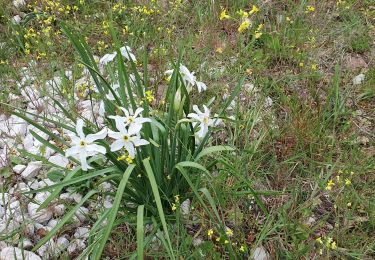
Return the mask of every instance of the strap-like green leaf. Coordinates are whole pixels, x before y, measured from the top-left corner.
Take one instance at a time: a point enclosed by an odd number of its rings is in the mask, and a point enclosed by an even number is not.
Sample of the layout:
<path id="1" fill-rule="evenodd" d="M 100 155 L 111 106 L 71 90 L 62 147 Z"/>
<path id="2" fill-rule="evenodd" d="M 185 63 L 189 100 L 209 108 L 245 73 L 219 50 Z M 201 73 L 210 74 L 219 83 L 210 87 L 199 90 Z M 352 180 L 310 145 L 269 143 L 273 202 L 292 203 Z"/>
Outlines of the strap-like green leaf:
<path id="1" fill-rule="evenodd" d="M 122 201 L 122 197 L 127 183 L 131 173 L 135 167 L 135 165 L 129 165 L 125 172 L 117 190 L 113 205 L 109 214 L 107 224 L 105 228 L 96 252 L 93 259 L 98 260 L 99 260 L 104 249 L 106 243 L 109 237 L 113 227 L 121 201 Z"/>

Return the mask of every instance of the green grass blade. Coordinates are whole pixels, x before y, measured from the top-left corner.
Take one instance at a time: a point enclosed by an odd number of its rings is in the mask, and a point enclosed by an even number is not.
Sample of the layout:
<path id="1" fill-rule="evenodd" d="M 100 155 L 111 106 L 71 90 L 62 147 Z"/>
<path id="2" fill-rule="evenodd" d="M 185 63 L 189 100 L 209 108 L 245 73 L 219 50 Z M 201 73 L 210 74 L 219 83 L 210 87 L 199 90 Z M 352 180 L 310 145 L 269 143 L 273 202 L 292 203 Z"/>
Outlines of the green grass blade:
<path id="1" fill-rule="evenodd" d="M 115 167 L 111 167 L 85 174 L 76 178 L 60 182 L 60 183 L 55 184 L 37 190 L 33 190 L 25 192 L 25 194 L 40 193 L 38 192 L 50 191 L 56 188 L 61 188 L 87 180 L 104 174 L 112 172 L 117 171 L 117 167 L 113 166 Z"/>
<path id="2" fill-rule="evenodd" d="M 137 259 L 139 260 L 143 260 L 144 238 L 144 218 L 143 220 L 144 212 L 144 205 L 139 205 L 137 211 Z"/>
<path id="3" fill-rule="evenodd" d="M 148 158 L 147 158 L 142 161 L 146 170 L 146 172 L 150 181 L 151 186 L 154 196 L 158 211 L 159 215 L 163 228 L 165 237 L 166 237 L 172 258 L 174 258 L 173 250 L 168 231 L 164 213 L 158 188 L 156 182 L 155 177 Z"/>
<path id="4" fill-rule="evenodd" d="M 93 259 L 99 260 L 112 230 L 117 214 L 119 208 L 121 203 L 123 194 L 130 175 L 135 167 L 135 165 L 129 165 L 125 172 L 124 173 L 123 177 L 118 187 L 113 205 L 109 214 L 107 224 L 103 232 L 103 236 L 102 236 L 95 255 Z"/>
<path id="5" fill-rule="evenodd" d="M 212 153 L 215 153 L 223 151 L 234 151 L 234 149 L 232 147 L 228 146 L 214 146 L 203 149 L 195 158 L 195 161 L 198 161 L 199 159 Z"/>

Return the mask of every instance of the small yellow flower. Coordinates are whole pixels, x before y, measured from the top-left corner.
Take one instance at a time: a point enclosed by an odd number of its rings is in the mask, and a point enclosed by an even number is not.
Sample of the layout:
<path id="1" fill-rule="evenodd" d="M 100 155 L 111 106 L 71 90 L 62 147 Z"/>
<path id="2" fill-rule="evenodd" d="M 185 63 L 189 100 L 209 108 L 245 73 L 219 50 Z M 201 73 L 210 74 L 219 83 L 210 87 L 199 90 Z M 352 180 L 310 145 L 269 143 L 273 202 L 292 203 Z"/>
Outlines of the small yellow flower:
<path id="1" fill-rule="evenodd" d="M 256 31 L 254 36 L 255 36 L 256 39 L 259 39 L 262 35 L 264 33 L 262 33 L 258 31 Z"/>
<path id="2" fill-rule="evenodd" d="M 347 178 L 345 180 L 345 184 L 346 186 L 350 186 L 351 184 L 351 180 Z"/>
<path id="3" fill-rule="evenodd" d="M 221 238 L 219 237 L 218 236 L 215 240 L 217 241 L 215 242 L 219 242 Z"/>
<path id="4" fill-rule="evenodd" d="M 226 240 L 225 239 L 224 244 L 228 244 L 229 242 L 230 241 Z"/>
<path id="5" fill-rule="evenodd" d="M 125 160 L 126 160 L 128 164 L 132 164 L 133 162 L 133 158 L 129 155 L 128 155 Z"/>
<path id="6" fill-rule="evenodd" d="M 228 19 L 231 17 L 227 14 L 227 13 L 226 9 L 222 9 L 222 13 L 221 11 L 219 19 L 221 20 Z"/>
<path id="7" fill-rule="evenodd" d="M 175 203 L 172 203 L 172 208 L 171 206 L 172 211 L 175 211 L 177 208 Z"/>
<path id="8" fill-rule="evenodd" d="M 299 65 L 300 67 L 304 67 L 304 63 L 302 62 L 300 62 Z"/>
<path id="9" fill-rule="evenodd" d="M 347 205 L 348 208 L 351 208 L 352 204 L 351 202 L 348 202 Z"/>
<path id="10" fill-rule="evenodd" d="M 239 250 L 240 252 L 244 252 L 245 250 L 244 244 L 243 246 L 242 244 Z"/>
<path id="11" fill-rule="evenodd" d="M 227 236 L 231 237 L 232 235 L 233 237 L 233 233 L 234 234 L 232 229 L 228 228 L 226 228 L 226 232 Z"/>
<path id="12" fill-rule="evenodd" d="M 175 195 L 174 198 L 175 198 L 175 202 L 178 203 L 179 203 L 180 199 L 180 196 L 179 195 Z"/>
<path id="13" fill-rule="evenodd" d="M 211 238 L 214 233 L 213 229 L 209 229 L 207 233 L 208 237 Z"/>
<path id="14" fill-rule="evenodd" d="M 215 52 L 220 53 L 220 54 L 224 52 L 223 51 L 222 47 L 217 47 L 219 48 L 216 48 Z"/>
<path id="15" fill-rule="evenodd" d="M 321 238 L 322 237 L 318 237 L 317 239 L 316 237 L 316 242 L 320 243 L 318 244 L 323 244 L 323 242 Z"/>
<path id="16" fill-rule="evenodd" d="M 260 10 L 254 5 L 253 4 L 252 9 L 249 13 L 249 14 L 253 14 L 258 12 Z"/>
<path id="17" fill-rule="evenodd" d="M 249 20 L 247 19 L 245 20 L 241 23 L 241 24 L 238 29 L 238 32 L 242 33 L 242 32 L 248 28 L 251 24 Z"/>
<path id="18" fill-rule="evenodd" d="M 327 182 L 326 190 L 327 190 L 331 191 L 333 186 L 335 185 L 333 181 L 331 180 L 329 180 L 328 184 Z"/>
<path id="19" fill-rule="evenodd" d="M 153 94 L 151 90 L 149 90 L 145 92 L 146 98 L 146 99 L 148 102 L 152 102 L 154 99 L 154 98 Z"/>
<path id="20" fill-rule="evenodd" d="M 316 71 L 317 69 L 317 64 L 312 64 L 311 66 L 311 70 Z"/>
<path id="21" fill-rule="evenodd" d="M 314 12 L 315 11 L 315 7 L 310 5 L 309 4 L 306 8 L 305 13 Z"/>
<path id="22" fill-rule="evenodd" d="M 244 12 L 241 8 L 238 12 L 237 10 L 237 14 L 238 14 L 243 18 L 247 18 L 249 15 L 249 13 L 245 11 Z"/>
<path id="23" fill-rule="evenodd" d="M 337 245 L 335 241 L 334 240 L 331 244 L 331 249 L 334 250 L 337 248 Z"/>
<path id="24" fill-rule="evenodd" d="M 326 241 L 325 245 L 329 248 L 331 244 L 333 241 L 334 240 L 330 237 L 328 237 Z"/>
<path id="25" fill-rule="evenodd" d="M 290 17 L 286 17 L 286 21 L 292 24 L 293 22 Z"/>

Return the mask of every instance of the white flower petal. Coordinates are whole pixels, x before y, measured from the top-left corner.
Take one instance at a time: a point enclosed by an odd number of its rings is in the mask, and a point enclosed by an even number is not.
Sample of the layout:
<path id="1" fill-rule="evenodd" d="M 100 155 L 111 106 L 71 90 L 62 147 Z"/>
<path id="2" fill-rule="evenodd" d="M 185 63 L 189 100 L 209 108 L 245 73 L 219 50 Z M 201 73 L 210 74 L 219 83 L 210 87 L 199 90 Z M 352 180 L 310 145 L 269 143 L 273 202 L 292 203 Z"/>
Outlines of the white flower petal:
<path id="1" fill-rule="evenodd" d="M 74 146 L 70 148 L 68 148 L 65 152 L 65 156 L 68 157 L 79 153 L 80 149 L 80 147 L 78 146 Z"/>
<path id="2" fill-rule="evenodd" d="M 87 157 L 85 152 L 81 152 L 79 155 L 80 163 L 81 161 L 81 166 L 83 171 L 87 171 L 90 167 L 90 169 L 93 168 L 89 166 L 86 159 Z"/>
<path id="3" fill-rule="evenodd" d="M 138 124 L 131 124 L 128 130 L 128 134 L 131 136 L 139 133 L 142 127 L 142 125 Z"/>
<path id="4" fill-rule="evenodd" d="M 127 143 L 124 142 L 124 147 L 128 152 L 130 157 L 133 158 L 135 158 L 135 149 L 133 143 L 129 142 L 125 142 Z"/>
<path id="5" fill-rule="evenodd" d="M 149 143 L 147 140 L 143 139 L 137 139 L 139 140 L 135 140 L 133 141 L 134 145 L 134 146 L 138 147 L 139 146 L 148 145 Z"/>
<path id="6" fill-rule="evenodd" d="M 99 139 L 104 139 L 107 135 L 107 130 L 108 129 L 104 128 L 102 130 L 95 134 L 91 134 L 87 135 L 86 140 L 87 143 L 91 143 Z"/>
<path id="7" fill-rule="evenodd" d="M 125 126 L 125 122 L 126 118 L 125 117 L 117 116 L 111 116 L 110 118 L 114 119 L 115 121 L 116 126 L 117 130 L 118 130 L 122 133 L 127 133 L 126 127 Z"/>
<path id="8" fill-rule="evenodd" d="M 203 114 L 199 109 L 197 105 L 193 105 L 193 109 L 198 115 L 202 115 Z"/>
<path id="9" fill-rule="evenodd" d="M 196 85 L 198 89 L 198 92 L 201 92 L 203 90 L 204 92 L 207 88 L 206 84 L 202 82 L 196 81 Z"/>
<path id="10" fill-rule="evenodd" d="M 125 144 L 123 140 L 120 139 L 115 141 L 111 144 L 111 148 L 110 146 L 112 152 L 120 150 L 123 146 L 124 148 L 124 144 Z"/>
<path id="11" fill-rule="evenodd" d="M 142 125 L 144 123 L 148 122 L 152 122 L 151 119 L 147 118 L 138 118 L 134 119 L 134 124 L 138 124 Z"/>
<path id="12" fill-rule="evenodd" d="M 119 108 L 124 112 L 125 116 L 125 117 L 129 117 L 130 115 L 129 111 L 126 109 L 122 107 Z"/>
<path id="13" fill-rule="evenodd" d="M 76 125 L 76 132 L 81 139 L 84 139 L 85 137 L 84 132 L 83 134 L 83 129 L 84 123 L 82 119 L 78 119 Z"/>
<path id="14" fill-rule="evenodd" d="M 91 155 L 93 155 L 97 153 L 105 154 L 106 152 L 106 148 L 102 146 L 95 144 L 89 144 L 91 145 L 87 145 L 86 148 L 87 151 L 90 152 Z M 94 154 L 91 153 L 94 152 Z"/>
<path id="15" fill-rule="evenodd" d="M 137 117 L 144 109 L 140 107 L 138 108 L 137 108 L 133 116 L 133 117 Z"/>
<path id="16" fill-rule="evenodd" d="M 194 113 L 190 113 L 186 116 L 193 119 L 194 119 L 198 121 L 199 121 L 202 119 L 199 117 L 200 116 Z"/>
<path id="17" fill-rule="evenodd" d="M 114 53 L 106 54 L 99 60 L 99 64 L 105 65 L 110 62 L 113 61 L 117 54 L 115 51 Z"/>
<path id="18" fill-rule="evenodd" d="M 121 139 L 122 138 L 124 134 L 123 134 L 119 132 L 115 132 L 111 130 L 108 131 L 108 136 L 111 138 L 117 139 Z"/>

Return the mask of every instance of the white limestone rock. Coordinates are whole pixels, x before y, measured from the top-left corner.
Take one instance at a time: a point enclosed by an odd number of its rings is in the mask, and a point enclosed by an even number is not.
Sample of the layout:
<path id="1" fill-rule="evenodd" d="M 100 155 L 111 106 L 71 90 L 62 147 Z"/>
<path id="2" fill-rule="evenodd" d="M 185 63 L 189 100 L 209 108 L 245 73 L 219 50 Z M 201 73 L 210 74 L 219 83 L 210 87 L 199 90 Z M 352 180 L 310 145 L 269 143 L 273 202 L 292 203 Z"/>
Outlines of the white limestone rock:
<path id="1" fill-rule="evenodd" d="M 18 174 L 21 174 L 24 169 L 25 171 L 26 165 L 17 165 L 13 167 L 13 171 Z"/>
<path id="2" fill-rule="evenodd" d="M 88 213 L 89 215 L 89 210 L 86 208 L 82 206 L 75 212 L 75 216 L 79 219 L 80 222 L 84 222 L 87 218 Z"/>
<path id="3" fill-rule="evenodd" d="M 34 162 L 30 162 L 21 174 L 21 175 L 24 179 L 29 180 L 37 176 L 42 167 L 42 162 L 40 161 L 36 161 Z"/>
<path id="4" fill-rule="evenodd" d="M 68 159 L 60 154 L 57 154 L 52 156 L 47 160 L 50 162 L 56 165 L 61 167 L 66 168 L 67 164 L 68 166 L 69 161 Z"/>
<path id="5" fill-rule="evenodd" d="M 67 250 L 69 254 L 73 254 L 75 252 L 80 251 L 86 248 L 86 245 L 84 241 L 80 239 L 77 239 L 70 243 L 70 244 L 67 249 Z"/>
<path id="6" fill-rule="evenodd" d="M 265 248 L 261 246 L 262 247 L 259 247 L 255 248 L 254 252 L 252 254 L 251 259 L 256 260 L 269 260 L 270 258 L 268 253 L 265 249 Z"/>
<path id="7" fill-rule="evenodd" d="M 42 223 L 49 221 L 52 217 L 52 212 L 47 208 L 42 209 L 38 211 L 39 205 L 34 203 L 29 203 L 28 206 L 28 213 L 31 218 L 37 222 Z"/>
<path id="8" fill-rule="evenodd" d="M 74 237 L 78 239 L 87 239 L 89 235 L 90 230 L 88 229 L 90 228 L 84 227 L 78 227 L 75 233 L 74 232 Z"/>
<path id="9" fill-rule="evenodd" d="M 41 258 L 39 256 L 34 253 L 29 251 L 23 250 L 17 247 L 6 247 L 2 249 L 0 255 L 0 260 L 41 260 Z"/>

